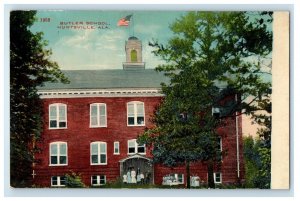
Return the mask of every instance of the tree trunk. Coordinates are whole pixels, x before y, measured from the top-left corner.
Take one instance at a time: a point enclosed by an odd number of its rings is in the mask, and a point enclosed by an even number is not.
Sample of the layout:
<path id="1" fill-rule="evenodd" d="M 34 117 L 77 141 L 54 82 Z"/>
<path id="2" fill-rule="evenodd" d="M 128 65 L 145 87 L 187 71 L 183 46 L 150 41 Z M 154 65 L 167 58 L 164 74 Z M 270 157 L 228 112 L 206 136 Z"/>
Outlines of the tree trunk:
<path id="1" fill-rule="evenodd" d="M 186 185 L 189 190 L 190 188 L 190 161 L 186 161 L 186 172 L 187 178 L 186 179 L 187 185 Z"/>
<path id="2" fill-rule="evenodd" d="M 208 178 L 208 187 L 211 188 L 215 188 L 215 186 L 213 174 L 213 162 L 212 160 L 208 160 L 207 164 Z"/>

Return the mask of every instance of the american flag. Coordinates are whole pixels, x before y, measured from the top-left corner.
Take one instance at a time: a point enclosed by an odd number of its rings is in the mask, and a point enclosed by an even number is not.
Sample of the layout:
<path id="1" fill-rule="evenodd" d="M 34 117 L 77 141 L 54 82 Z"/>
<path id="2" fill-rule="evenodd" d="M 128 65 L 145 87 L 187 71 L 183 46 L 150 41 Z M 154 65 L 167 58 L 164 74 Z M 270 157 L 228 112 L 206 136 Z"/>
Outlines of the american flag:
<path id="1" fill-rule="evenodd" d="M 132 16 L 133 15 L 128 15 L 125 17 L 120 19 L 117 24 L 119 26 L 128 26 L 131 18 Z"/>

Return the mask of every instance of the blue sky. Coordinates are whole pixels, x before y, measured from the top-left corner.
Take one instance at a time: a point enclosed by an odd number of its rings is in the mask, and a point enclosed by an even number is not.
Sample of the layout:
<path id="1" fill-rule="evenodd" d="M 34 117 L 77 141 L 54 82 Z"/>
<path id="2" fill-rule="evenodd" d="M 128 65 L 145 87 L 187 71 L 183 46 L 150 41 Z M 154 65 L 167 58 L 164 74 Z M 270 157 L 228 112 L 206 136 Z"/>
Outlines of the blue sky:
<path id="1" fill-rule="evenodd" d="M 146 68 L 154 68 L 159 64 L 164 62 L 150 52 L 154 49 L 147 44 L 154 39 L 162 43 L 166 43 L 173 34 L 169 27 L 174 21 L 187 13 L 183 11 L 104 11 L 88 10 L 84 11 L 66 10 L 39 10 L 37 14 L 37 22 L 31 27 L 32 31 L 42 31 L 44 34 L 44 39 L 49 42 L 48 48 L 52 49 L 53 54 L 51 59 L 57 62 L 62 70 L 87 70 L 110 69 L 122 69 L 122 62 L 125 62 L 125 41 L 133 34 L 141 40 L 143 45 L 143 61 L 146 62 Z M 117 26 L 118 20 L 133 13 L 129 27 L 121 27 Z M 77 26 L 82 26 L 82 29 L 68 28 L 62 29 L 62 26 L 72 25 Z M 93 29 L 88 29 L 91 25 L 86 22 L 96 23 Z M 263 62 L 265 66 L 269 65 L 271 60 L 267 60 Z M 253 12 L 249 18 L 254 18 L 258 12 Z M 269 30 L 273 28 L 268 27 Z"/>
<path id="2" fill-rule="evenodd" d="M 125 62 L 125 41 L 133 34 L 141 40 L 143 44 L 143 59 L 146 64 L 146 68 L 155 68 L 161 61 L 151 53 L 152 49 L 147 43 L 153 39 L 157 39 L 159 42 L 164 43 L 173 35 L 168 26 L 178 18 L 184 14 L 184 12 L 172 11 L 132 11 L 66 11 L 38 11 L 37 16 L 37 20 L 31 28 L 34 31 L 42 31 L 45 39 L 49 42 L 48 47 L 53 50 L 52 60 L 57 61 L 62 70 L 66 70 L 75 69 L 73 70 L 88 69 L 122 69 L 122 62 Z M 96 29 L 76 29 L 72 28 L 64 29 L 60 27 L 62 22 L 69 23 L 84 22 L 77 25 L 87 28 L 91 25 L 85 22 L 95 22 L 101 24 L 93 27 Z M 117 27 L 118 20 L 130 14 L 134 15 L 128 27 Z M 50 19 L 45 21 L 42 19 Z"/>

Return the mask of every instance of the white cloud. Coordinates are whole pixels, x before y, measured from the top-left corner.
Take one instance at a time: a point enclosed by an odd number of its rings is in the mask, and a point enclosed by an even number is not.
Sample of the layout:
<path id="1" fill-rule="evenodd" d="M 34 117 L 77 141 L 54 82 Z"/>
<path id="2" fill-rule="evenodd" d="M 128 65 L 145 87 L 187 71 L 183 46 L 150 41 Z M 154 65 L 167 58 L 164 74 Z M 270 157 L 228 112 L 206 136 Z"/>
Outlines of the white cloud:
<path id="1" fill-rule="evenodd" d="M 151 35 L 152 37 L 156 37 L 160 32 L 162 28 L 160 25 L 154 24 L 147 25 L 141 24 L 139 24 L 134 27 L 135 32 L 139 34 Z"/>
<path id="2" fill-rule="evenodd" d="M 90 30 L 74 30 L 71 36 L 63 36 L 60 40 L 56 42 L 52 48 L 53 50 L 53 60 L 57 61 L 61 68 L 62 69 L 104 69 L 122 68 L 122 63 L 125 59 L 124 45 L 127 38 L 127 33 L 123 30 L 108 30 L 104 31 Z"/>
<path id="3" fill-rule="evenodd" d="M 143 59 L 145 63 L 146 61 L 146 68 L 154 68 L 158 66 L 160 64 L 166 63 L 158 57 L 153 54 L 152 51 L 156 49 L 152 47 L 147 45 L 144 45 L 143 50 Z"/>
<path id="4" fill-rule="evenodd" d="M 52 46 L 53 54 L 53 60 L 57 61 L 62 70 L 97 69 L 122 69 L 122 63 L 125 62 L 125 49 L 124 51 L 125 40 L 127 40 L 128 34 L 123 28 L 118 30 L 100 30 L 102 31 L 94 30 L 76 30 L 72 31 L 72 35 L 67 36 L 63 36 Z M 150 52 L 155 48 L 148 46 L 147 42 L 143 42 L 143 61 L 146 62 L 146 68 L 155 68 L 159 64 L 164 62 Z M 159 30 L 159 26 L 154 25 L 149 27 L 154 30 Z M 145 26 L 139 26 L 138 29 L 146 32 Z"/>

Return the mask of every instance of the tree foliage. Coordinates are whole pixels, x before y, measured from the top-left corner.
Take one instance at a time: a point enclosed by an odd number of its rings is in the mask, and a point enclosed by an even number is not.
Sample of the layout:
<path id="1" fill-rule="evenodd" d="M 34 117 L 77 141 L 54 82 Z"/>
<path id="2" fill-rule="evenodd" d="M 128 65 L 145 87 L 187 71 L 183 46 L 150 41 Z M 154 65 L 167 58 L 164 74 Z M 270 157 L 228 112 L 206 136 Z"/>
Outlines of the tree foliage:
<path id="1" fill-rule="evenodd" d="M 269 148 L 265 147 L 265 142 L 259 138 L 255 140 L 250 136 L 243 138 L 244 146 L 245 167 L 246 177 L 246 185 L 244 185 L 248 188 L 253 188 L 268 189 L 270 188 L 271 176 L 271 153 Z"/>
<path id="2" fill-rule="evenodd" d="M 82 182 L 81 175 L 79 174 L 74 173 L 76 172 L 70 172 L 70 174 L 67 174 L 65 175 L 66 179 L 66 187 L 71 188 L 82 188 L 86 187 L 84 183 Z"/>
<path id="3" fill-rule="evenodd" d="M 29 186 L 32 170 L 32 163 L 34 162 L 33 153 L 38 150 L 34 145 L 34 141 L 39 139 L 42 125 L 42 109 L 40 100 L 37 94 L 37 87 L 42 85 L 45 82 L 56 82 L 54 81 L 68 82 L 67 78 L 63 75 L 59 68 L 58 64 L 50 60 L 51 50 L 45 48 L 47 43 L 42 37 L 43 33 L 32 33 L 29 28 L 34 24 L 36 11 L 12 11 L 10 14 L 10 154 L 11 186 L 16 187 L 22 187 Z"/>
<path id="4" fill-rule="evenodd" d="M 212 178 L 212 162 L 219 158 L 216 130 L 221 121 L 212 116 L 212 107 L 222 107 L 222 117 L 235 116 L 235 112 L 251 114 L 258 109 L 257 103 L 270 88 L 271 84 L 261 78 L 262 69 L 260 59 L 265 57 L 272 51 L 272 33 L 267 30 L 266 24 L 258 19 L 250 20 L 248 13 L 242 12 L 190 12 L 174 22 L 170 27 L 174 34 L 167 44 L 161 44 L 157 41 L 149 42 L 150 46 L 155 47 L 154 54 L 163 59 L 166 63 L 158 66 L 155 70 L 164 72 L 170 79 L 170 83 L 162 83 L 162 90 L 165 95 L 164 99 L 153 118 L 154 127 L 147 129 L 138 140 L 154 147 L 152 152 L 155 162 L 160 162 L 166 165 L 173 166 L 183 162 L 188 166 L 191 161 L 207 161 L 209 178 Z M 233 96 L 239 94 L 239 98 L 224 104 L 220 106 L 220 101 L 227 96 Z M 186 180 L 189 186 L 189 174 Z M 210 183 L 210 188 L 214 185 Z"/>

